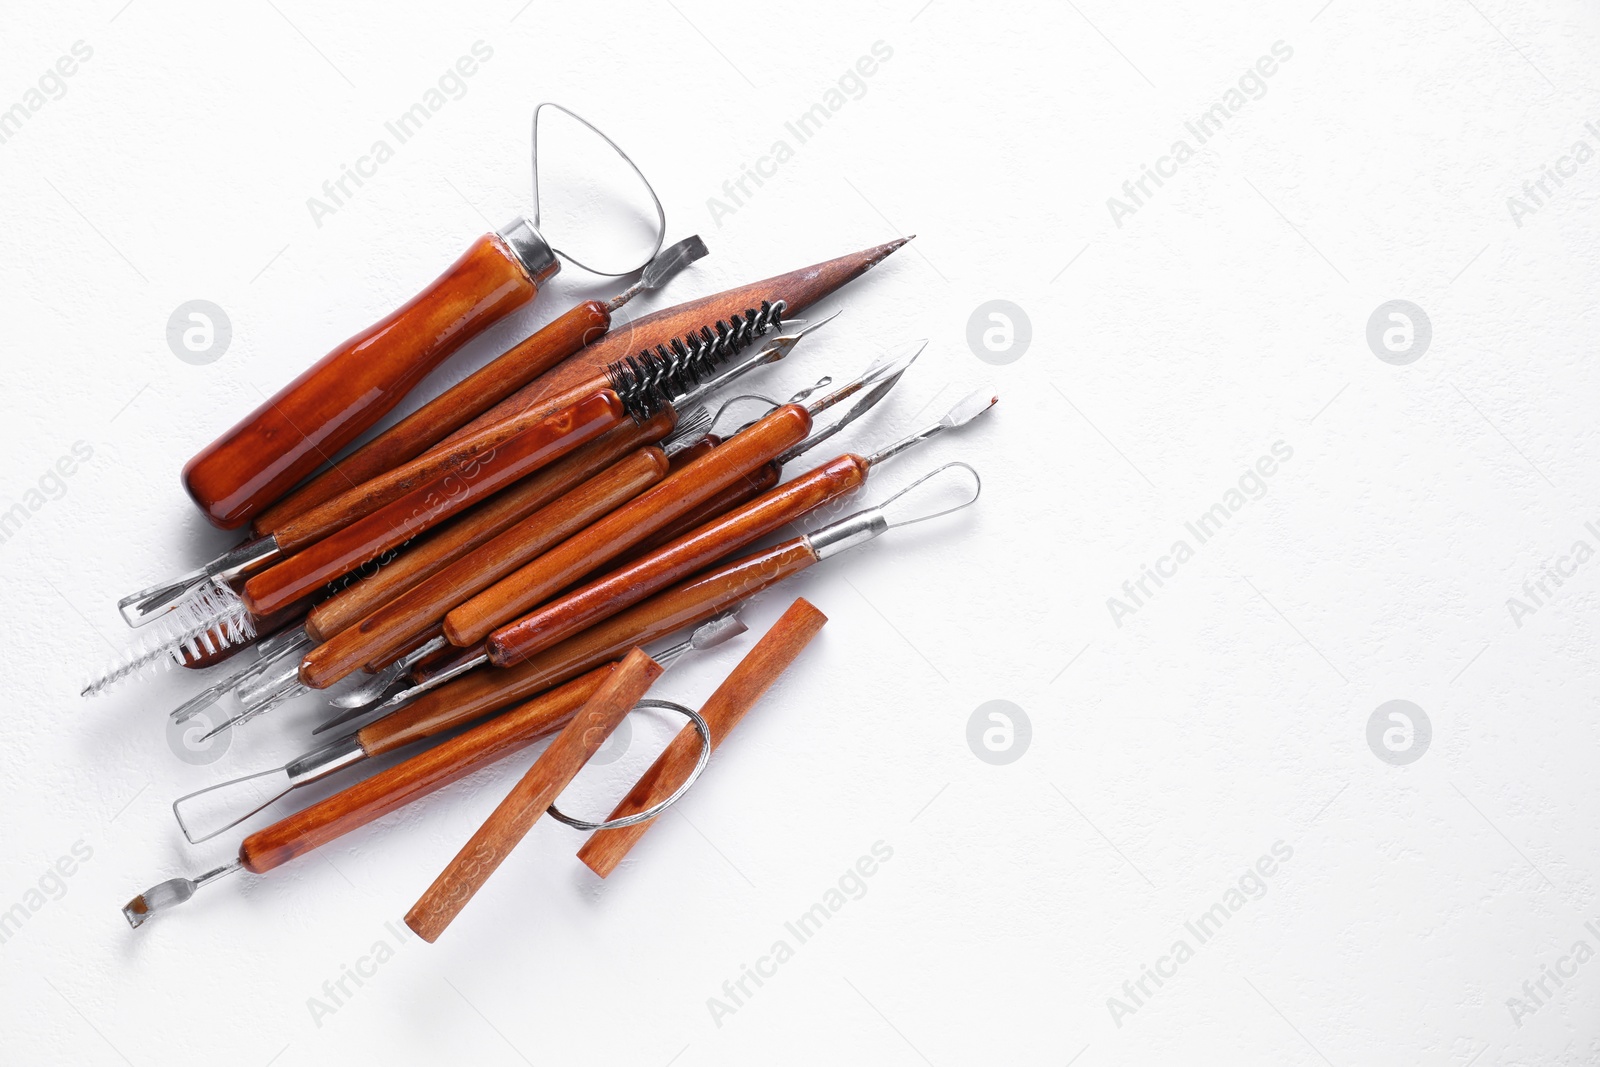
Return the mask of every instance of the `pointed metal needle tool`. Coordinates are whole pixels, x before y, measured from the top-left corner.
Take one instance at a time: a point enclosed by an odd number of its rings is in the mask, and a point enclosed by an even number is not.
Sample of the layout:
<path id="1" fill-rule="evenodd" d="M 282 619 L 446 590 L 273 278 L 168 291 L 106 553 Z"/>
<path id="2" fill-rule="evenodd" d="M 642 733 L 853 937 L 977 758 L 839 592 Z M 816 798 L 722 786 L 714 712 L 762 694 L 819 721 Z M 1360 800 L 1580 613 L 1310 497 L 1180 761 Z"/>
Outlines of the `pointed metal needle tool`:
<path id="1" fill-rule="evenodd" d="M 279 767 L 219 783 L 180 798 L 173 803 L 173 813 L 187 839 L 194 844 L 202 843 L 251 817 L 293 790 L 370 759 L 359 732 L 338 739 Z M 728 612 L 699 624 L 685 639 L 666 648 L 653 657 L 665 668 L 689 652 L 712 648 L 746 631 L 746 627 L 735 612 Z"/>

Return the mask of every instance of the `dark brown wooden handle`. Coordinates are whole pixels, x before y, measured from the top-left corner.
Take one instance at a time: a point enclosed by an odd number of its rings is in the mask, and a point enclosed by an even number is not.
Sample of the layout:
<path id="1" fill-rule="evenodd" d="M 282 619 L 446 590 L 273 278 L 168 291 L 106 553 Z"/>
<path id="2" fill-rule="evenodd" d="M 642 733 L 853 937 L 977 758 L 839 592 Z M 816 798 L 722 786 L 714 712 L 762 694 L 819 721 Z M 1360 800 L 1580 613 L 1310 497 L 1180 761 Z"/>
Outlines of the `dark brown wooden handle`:
<path id="1" fill-rule="evenodd" d="M 497 761 L 563 726 L 593 695 L 613 669 L 608 663 L 481 725 L 416 754 L 244 838 L 239 855 L 247 870 L 262 874 Z"/>
<path id="2" fill-rule="evenodd" d="M 826 616 L 803 598 L 795 601 L 721 684 L 699 711 L 710 728 L 712 748 L 718 747 L 827 622 Z M 702 745 L 693 725 L 686 725 L 609 815 L 606 822 L 641 812 L 670 796 L 687 779 L 695 765 Z M 578 852 L 578 858 L 602 878 L 608 876 L 656 820 L 594 833 Z"/>
<path id="3" fill-rule="evenodd" d="M 859 486 L 868 475 L 865 460 L 848 453 L 696 528 L 692 532 L 562 596 L 496 632 L 496 640 L 503 645 L 515 644 L 524 656 L 534 654 L 590 626 L 699 571 L 727 555 L 740 550 Z"/>
<path id="4" fill-rule="evenodd" d="M 405 923 L 426 941 L 433 944 L 614 730 L 664 668 L 636 647 L 622 660 L 580 712 L 566 725 L 406 914 Z"/>
<path id="5" fill-rule="evenodd" d="M 432 527 L 526 475 L 560 458 L 620 423 L 627 416 L 617 395 L 606 389 L 531 426 L 485 455 L 451 470 L 248 580 L 241 598 L 254 614 L 265 614 L 300 597 Z"/>
<path id="6" fill-rule="evenodd" d="M 426 374 L 482 330 L 533 298 L 538 288 L 512 252 L 496 234 L 480 237 L 454 265 L 403 307 L 335 349 L 189 461 L 181 475 L 186 490 L 211 522 L 228 530 L 243 525 L 392 409 Z"/>
<path id="7" fill-rule="evenodd" d="M 809 432 L 811 420 L 804 407 L 786 404 L 622 507 L 452 610 L 446 617 L 443 631 L 452 644 L 464 647 L 483 639 L 490 631 L 525 612 L 663 528 L 797 442 Z"/>
<path id="8" fill-rule="evenodd" d="M 256 534 L 265 534 L 349 489 L 416 457 L 519 388 L 606 333 L 610 324 L 609 305 L 592 299 L 579 304 L 352 452 L 259 514 L 253 522 Z"/>
<path id="9" fill-rule="evenodd" d="M 660 441 L 676 427 L 676 415 L 669 406 L 642 424 L 629 420 L 574 452 L 447 523 L 419 543 L 384 554 L 347 576 L 344 589 L 309 612 L 305 629 L 315 642 L 325 641 L 570 490 L 640 446 Z"/>
<path id="10" fill-rule="evenodd" d="M 407 646 L 413 638 L 439 623 L 452 607 L 629 500 L 666 477 L 668 461 L 660 447 L 650 446 L 634 452 L 521 521 L 312 650 L 302 659 L 299 680 L 310 688 L 326 688 L 370 662 Z"/>
<path id="11" fill-rule="evenodd" d="M 551 688 L 603 663 L 613 660 L 635 645 L 642 646 L 707 618 L 816 562 L 816 556 L 802 539 L 794 539 L 722 566 L 661 593 L 553 647 L 505 669 L 483 668 L 466 673 L 364 727 L 359 733 L 364 748 L 370 752 L 389 749 L 466 724 Z"/>

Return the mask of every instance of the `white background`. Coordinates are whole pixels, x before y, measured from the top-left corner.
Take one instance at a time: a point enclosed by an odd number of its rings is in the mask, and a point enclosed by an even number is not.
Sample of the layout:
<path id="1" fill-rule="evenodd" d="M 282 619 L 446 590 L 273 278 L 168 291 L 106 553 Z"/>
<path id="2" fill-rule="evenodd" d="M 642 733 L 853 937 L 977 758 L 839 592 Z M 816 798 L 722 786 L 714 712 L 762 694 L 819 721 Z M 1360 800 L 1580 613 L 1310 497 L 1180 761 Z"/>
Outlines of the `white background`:
<path id="1" fill-rule="evenodd" d="M 0 736 L 0 911 L 22 902 L 77 841 L 93 853 L 0 949 L 0 1061 L 19 1063 L 876 1063 L 1582 1064 L 1600 1058 L 1600 962 L 1589 961 L 1519 1018 L 1506 1003 L 1594 934 L 1597 562 L 1585 565 L 1519 626 L 1506 604 L 1598 521 L 1593 302 L 1600 160 L 1579 168 L 1518 226 L 1506 203 L 1600 122 L 1593 9 L 1513 0 L 1178 5 L 885 3 L 771 8 L 709 0 L 582 5 L 500 0 L 398 14 L 385 4 L 107 2 L 10 9 L 0 41 L 0 107 L 14 103 L 79 39 L 94 55 L 0 152 L 5 346 L 0 511 L 20 501 L 78 440 L 94 453 L 0 548 L 6 705 Z M 832 618 L 815 645 L 724 748 L 700 785 L 605 884 L 575 862 L 576 831 L 541 824 L 437 946 L 409 940 L 330 1015 L 308 1003 L 381 940 L 532 757 L 512 760 L 264 877 L 238 875 L 135 932 L 117 909 L 144 886 L 224 862 L 239 836 L 187 847 L 169 815 L 174 796 L 300 751 L 316 709 L 298 706 L 241 733 L 221 759 L 199 767 L 174 758 L 163 721 L 200 679 L 170 674 L 86 703 L 77 684 L 129 638 L 115 598 L 225 548 L 177 488 L 183 461 L 312 360 L 412 295 L 478 234 L 528 209 L 527 115 L 543 98 L 573 106 L 625 144 L 658 186 L 675 237 L 702 232 L 713 254 L 633 314 L 914 232 L 915 242 L 827 305 L 847 312 L 768 381 L 774 391 L 849 372 L 893 342 L 929 336 L 929 352 L 849 445 L 868 449 L 986 380 L 1004 397 L 988 421 L 885 469 L 869 500 L 948 458 L 969 459 L 987 479 L 978 508 L 831 562 L 751 607 L 755 634 L 801 593 Z M 305 204 L 480 39 L 494 58 L 340 210 L 315 225 Z M 1119 227 L 1106 204 L 1280 40 L 1294 53 L 1212 141 Z M 1266 487 L 1120 627 L 1106 606 L 1279 440 L 1294 450 Z M 707 1006 L 879 840 L 894 854 L 829 924 L 719 1026 Z M 881 40 L 894 53 L 813 139 L 720 225 L 706 205 Z M 1279 840 L 1293 857 L 1134 1014 L 1115 1019 L 1107 999 L 1122 992 Z M 531 308 L 491 331 L 437 376 L 447 383 L 601 286 L 570 270 Z M 192 367 L 167 347 L 167 316 L 195 297 L 226 309 L 234 338 L 219 362 Z M 1033 340 L 1019 360 L 992 368 L 968 349 L 968 316 L 992 298 L 1025 308 Z M 1406 367 L 1379 361 L 1364 336 L 1374 308 L 1413 300 L 1432 320 L 1432 346 Z M 1421 706 L 1434 734 L 1420 760 L 1392 767 L 1368 748 L 1367 720 L 1393 698 Z M 1033 739 L 1020 760 L 993 767 L 968 749 L 968 717 L 997 698 L 1024 709 Z M 585 775 L 570 806 L 601 811 L 664 736 L 641 725 L 627 759 Z M 754 636 L 669 675 L 656 695 L 702 700 Z"/>

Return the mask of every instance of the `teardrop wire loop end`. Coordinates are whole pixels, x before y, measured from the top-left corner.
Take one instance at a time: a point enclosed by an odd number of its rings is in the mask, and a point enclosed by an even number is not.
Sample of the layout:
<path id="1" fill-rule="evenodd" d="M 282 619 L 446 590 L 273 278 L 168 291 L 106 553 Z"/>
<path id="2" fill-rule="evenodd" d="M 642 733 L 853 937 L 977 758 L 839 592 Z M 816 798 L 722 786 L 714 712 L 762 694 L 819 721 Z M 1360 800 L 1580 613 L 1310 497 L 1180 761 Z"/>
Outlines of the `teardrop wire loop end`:
<path id="1" fill-rule="evenodd" d="M 947 515 L 974 505 L 982 494 L 982 479 L 974 467 L 963 461 L 953 461 L 936 468 L 913 481 L 872 509 L 884 515 L 888 529 L 898 528 Z M 970 475 L 972 486 L 971 496 L 960 503 L 939 510 L 904 518 L 896 519 L 891 510 L 898 501 L 931 480 L 946 472 L 958 468 Z"/>
<path id="2" fill-rule="evenodd" d="M 648 266 L 662 248 L 666 229 L 666 219 L 663 205 L 653 187 L 638 166 L 613 140 L 587 120 L 562 105 L 546 100 L 535 107 L 532 120 L 532 173 L 533 195 L 532 227 L 542 233 L 539 181 L 539 121 L 542 110 L 547 107 L 554 108 L 581 124 L 605 142 L 633 171 L 648 192 L 657 216 L 657 231 L 653 247 L 639 264 L 621 272 L 611 272 L 599 270 L 580 261 L 569 252 L 551 245 L 553 251 L 575 265 L 594 274 L 606 277 L 622 277 L 636 273 Z"/>

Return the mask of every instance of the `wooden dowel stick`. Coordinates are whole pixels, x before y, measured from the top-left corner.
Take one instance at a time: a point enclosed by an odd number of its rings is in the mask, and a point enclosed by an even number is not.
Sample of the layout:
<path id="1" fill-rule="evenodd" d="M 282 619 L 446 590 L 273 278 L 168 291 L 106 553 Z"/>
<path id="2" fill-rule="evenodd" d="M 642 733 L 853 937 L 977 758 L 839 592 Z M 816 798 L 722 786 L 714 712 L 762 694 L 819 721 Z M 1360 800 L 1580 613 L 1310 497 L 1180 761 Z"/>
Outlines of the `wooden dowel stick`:
<path id="1" fill-rule="evenodd" d="M 713 748 L 717 747 L 793 661 L 827 621 L 826 616 L 804 599 L 799 597 L 739 663 L 700 710 L 710 729 Z M 608 817 L 607 821 L 638 813 L 666 798 L 685 781 L 695 766 L 701 745 L 693 724 L 684 727 Z M 595 832 L 576 855 L 600 877 L 607 877 L 656 820 L 651 820 L 637 825 Z"/>
<path id="2" fill-rule="evenodd" d="M 434 943 L 600 746 L 664 669 L 641 650 L 634 647 L 585 706 L 560 733 L 404 917 L 407 925 L 427 942 Z"/>

